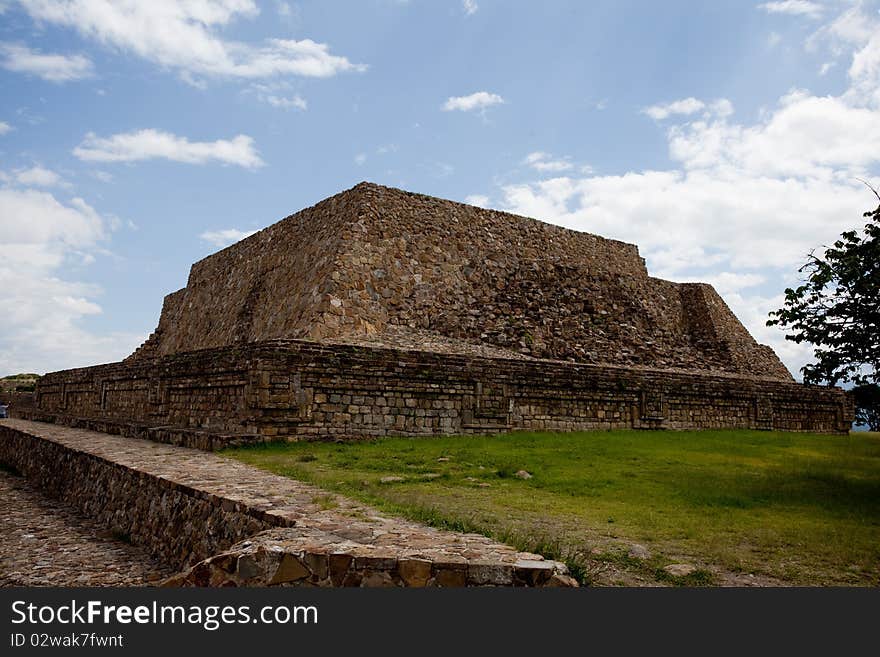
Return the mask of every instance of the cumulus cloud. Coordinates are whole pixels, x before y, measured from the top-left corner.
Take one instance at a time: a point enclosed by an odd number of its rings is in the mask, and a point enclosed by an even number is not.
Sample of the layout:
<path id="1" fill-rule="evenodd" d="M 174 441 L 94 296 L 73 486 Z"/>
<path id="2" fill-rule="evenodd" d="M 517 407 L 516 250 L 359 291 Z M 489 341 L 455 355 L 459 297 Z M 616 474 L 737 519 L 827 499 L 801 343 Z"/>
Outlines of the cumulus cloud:
<path id="1" fill-rule="evenodd" d="M 241 166 L 247 168 L 256 168 L 264 165 L 255 148 L 252 137 L 239 135 L 229 140 L 219 140 L 211 142 L 191 142 L 187 138 L 152 129 L 146 129 L 127 133 L 120 133 L 104 138 L 88 133 L 82 143 L 73 150 L 74 155 L 83 161 L 118 162 L 131 162 L 152 159 L 163 159 L 192 164 L 203 164 L 211 161 Z"/>
<path id="2" fill-rule="evenodd" d="M 841 232 L 861 225 L 861 214 L 876 201 L 855 178 L 876 179 L 880 171 L 880 62 L 875 70 L 872 50 L 880 40 L 880 21 L 850 8 L 819 30 L 821 34 L 838 34 L 838 44 L 847 44 L 852 62 L 848 71 L 849 87 L 838 95 L 817 95 L 805 90 L 789 90 L 755 122 L 733 121 L 733 108 L 728 100 L 705 101 L 693 97 L 645 109 L 643 113 L 671 124 L 665 129 L 671 166 L 663 170 L 640 170 L 617 175 L 579 175 L 565 170 L 558 177 L 505 183 L 497 191 L 500 207 L 570 227 L 638 244 L 653 276 L 682 281 L 703 280 L 714 284 L 756 339 L 773 347 L 793 373 L 811 359 L 811 346 L 789 343 L 776 327 L 765 327 L 768 312 L 783 306 L 782 290 L 797 282 L 797 270 L 810 250 L 832 242 Z M 551 161 L 542 154 L 532 155 L 534 162 Z"/>
<path id="3" fill-rule="evenodd" d="M 757 174 L 775 176 L 803 176 L 808 175 L 826 177 L 839 170 L 863 171 L 866 166 L 877 161 L 880 145 L 880 117 L 876 110 L 852 105 L 845 98 L 828 96 L 818 97 L 804 91 L 793 91 L 782 97 L 777 107 L 767 120 L 754 125 L 731 124 L 724 120 L 702 121 L 674 127 L 669 132 L 670 156 L 689 169 L 711 166 L 731 166 Z"/>
<path id="4" fill-rule="evenodd" d="M 768 13 L 775 14 L 799 15 L 813 18 L 819 18 L 823 12 L 823 6 L 819 3 L 808 0 L 779 0 L 759 5 L 759 8 Z"/>
<path id="5" fill-rule="evenodd" d="M 469 16 L 474 14 L 478 11 L 479 7 L 475 0 L 462 0 L 462 6 L 465 14 Z"/>
<path id="6" fill-rule="evenodd" d="M 127 355 L 144 337 L 139 335 L 118 333 L 96 336 L 79 325 L 83 317 L 100 313 L 101 309 L 95 299 L 102 291 L 96 285 L 68 279 L 64 274 L 66 266 L 73 262 L 81 264 L 94 260 L 93 254 L 108 237 L 111 222 L 79 197 L 63 203 L 47 192 L 31 189 L 0 188 L 0 229 L 4 247 L 0 253 L 0 288 L 3 296 L 4 312 L 3 329 L 0 333 L 0 374 L 28 371 L 42 371 L 116 360 Z"/>
<path id="7" fill-rule="evenodd" d="M 0 66 L 14 72 L 34 75 L 48 81 L 61 83 L 91 77 L 93 73 L 93 66 L 91 60 L 81 55 L 45 54 L 22 45 L 16 44 L 0 44 Z"/>
<path id="8" fill-rule="evenodd" d="M 29 189 L 2 188 L 0 192 L 0 219 L 5 246 L 13 245 L 28 249 L 40 248 L 40 254 L 34 262 L 39 266 L 56 266 L 61 264 L 61 258 L 68 249 L 83 249 L 93 246 L 106 237 L 105 223 L 98 213 L 81 198 L 75 198 L 67 204 L 60 203 L 51 193 Z M 18 248 L 4 249 L 4 259 L 7 263 L 18 258 Z M 20 260 L 23 265 L 32 260 L 29 256 Z"/>
<path id="9" fill-rule="evenodd" d="M 765 294 L 747 294 L 739 292 L 769 279 L 780 292 L 790 282 L 809 249 L 827 242 L 857 221 L 868 200 L 857 184 L 847 179 L 785 178 L 768 177 L 742 170 L 699 169 L 691 171 L 681 170 L 632 172 L 623 175 L 557 179 L 506 185 L 501 188 L 501 206 L 520 214 L 548 220 L 568 227 L 638 244 L 653 276 L 675 280 L 713 279 L 711 272 L 730 271 L 738 276 L 721 279 L 722 289 L 740 294 L 739 301 L 725 297 L 753 334 L 769 341 L 775 347 L 785 346 L 779 331 L 766 332 L 762 323 L 778 298 Z M 785 361 L 794 372 L 805 362 Z"/>
<path id="10" fill-rule="evenodd" d="M 550 155 L 544 152 L 537 151 L 529 154 L 524 159 L 522 163 L 539 172 L 552 172 L 556 173 L 571 170 L 574 166 L 567 158 L 554 158 Z"/>
<path id="11" fill-rule="evenodd" d="M 15 170 L 10 177 L 15 180 L 18 184 L 25 186 L 50 187 L 66 185 L 60 175 L 53 171 L 40 166 L 34 166 L 29 168 Z"/>
<path id="12" fill-rule="evenodd" d="M 643 109 L 641 112 L 656 120 L 663 120 L 675 115 L 688 115 L 696 113 L 706 108 L 706 106 L 704 102 L 692 97 L 679 100 L 664 104 L 658 104 Z"/>
<path id="13" fill-rule="evenodd" d="M 256 233 L 256 230 L 247 231 L 243 231 L 234 228 L 230 228 L 203 232 L 200 236 L 201 239 L 219 248 L 223 248 L 241 240 Z"/>
<path id="14" fill-rule="evenodd" d="M 222 30 L 238 19 L 252 19 L 260 13 L 254 0 L 181 1 L 175 0 L 114 0 L 19 0 L 31 17 L 37 21 L 74 29 L 82 36 L 117 50 L 130 53 L 152 62 L 178 71 L 188 79 L 194 76 L 252 78 L 290 75 L 313 77 L 328 77 L 347 71 L 363 71 L 367 66 L 353 63 L 343 56 L 332 54 L 328 45 L 311 40 L 269 39 L 257 45 L 223 39 Z"/>
<path id="15" fill-rule="evenodd" d="M 12 127 L 7 122 L 1 121 L 0 122 L 0 135 L 4 135 L 12 130 Z"/>
<path id="16" fill-rule="evenodd" d="M 447 99 L 442 108 L 445 111 L 465 111 L 484 110 L 492 106 L 505 103 L 504 99 L 499 95 L 485 91 L 479 91 L 466 96 L 451 97 Z"/>
<path id="17" fill-rule="evenodd" d="M 479 207 L 488 208 L 489 206 L 489 197 L 485 195 L 477 194 L 465 196 L 464 202 L 470 205 Z"/>

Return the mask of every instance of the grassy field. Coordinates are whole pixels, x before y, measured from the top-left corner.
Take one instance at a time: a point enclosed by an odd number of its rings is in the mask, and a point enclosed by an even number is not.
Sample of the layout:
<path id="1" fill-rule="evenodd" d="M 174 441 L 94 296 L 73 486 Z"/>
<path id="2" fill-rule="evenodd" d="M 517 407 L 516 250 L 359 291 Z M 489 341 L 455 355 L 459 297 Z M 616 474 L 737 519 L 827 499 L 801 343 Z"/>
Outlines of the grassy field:
<path id="1" fill-rule="evenodd" d="M 355 443 L 292 443 L 228 450 L 226 455 L 274 472 L 313 483 L 407 517 L 438 526 L 485 533 L 525 549 L 565 560 L 581 580 L 594 584 L 719 584 L 880 585 L 880 434 L 858 433 L 848 437 L 741 431 L 669 432 L 616 431 L 569 434 L 513 434 L 493 437 L 391 438 Z M 686 563 L 698 569 L 684 578 L 670 575 L 662 568 L 672 563 Z M 522 469 L 532 476 L 526 480 L 515 475 Z"/>

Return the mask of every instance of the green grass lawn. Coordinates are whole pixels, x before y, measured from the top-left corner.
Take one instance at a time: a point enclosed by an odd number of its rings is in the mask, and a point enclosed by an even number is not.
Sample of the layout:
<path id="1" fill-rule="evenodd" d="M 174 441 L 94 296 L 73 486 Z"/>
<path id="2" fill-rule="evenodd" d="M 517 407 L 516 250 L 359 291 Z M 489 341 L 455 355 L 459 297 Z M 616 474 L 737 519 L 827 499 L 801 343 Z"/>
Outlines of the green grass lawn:
<path id="1" fill-rule="evenodd" d="M 566 434 L 518 433 L 492 437 L 392 438 L 352 443 L 291 443 L 227 450 L 224 454 L 276 473 L 300 479 L 361 500 L 391 512 L 438 526 L 482 532 L 525 549 L 564 559 L 583 581 L 596 584 L 759 584 L 880 585 L 880 434 L 854 433 L 850 437 L 743 431 L 664 432 L 615 431 Z M 662 567 L 672 563 L 692 564 L 699 570 L 685 578 L 669 577 Z M 520 469 L 533 475 L 529 480 L 515 476 Z M 648 549 L 640 556 L 633 543 Z"/>

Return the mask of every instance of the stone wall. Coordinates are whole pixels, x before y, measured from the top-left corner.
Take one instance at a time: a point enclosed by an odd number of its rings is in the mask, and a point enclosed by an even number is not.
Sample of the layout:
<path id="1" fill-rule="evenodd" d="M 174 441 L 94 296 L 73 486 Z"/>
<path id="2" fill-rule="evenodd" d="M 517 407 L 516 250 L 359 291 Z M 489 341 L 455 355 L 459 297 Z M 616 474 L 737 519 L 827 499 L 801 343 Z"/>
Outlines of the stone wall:
<path id="1" fill-rule="evenodd" d="M 130 359 L 275 339 L 311 338 L 331 342 L 361 337 L 389 347 L 409 342 L 407 332 L 420 332 L 471 345 L 486 345 L 538 358 L 736 373 L 793 380 L 772 350 L 756 343 L 710 285 L 678 284 L 649 277 L 637 246 L 501 212 L 364 183 L 285 219 L 194 264 L 185 288 L 167 296 L 156 332 Z"/>
<path id="2" fill-rule="evenodd" d="M 13 413 L 20 409 L 32 409 L 34 405 L 34 393 L 30 392 L 6 391 L 0 391 L 0 403 L 9 405 L 9 412 Z"/>
<path id="3" fill-rule="evenodd" d="M 254 508 L 235 504 L 187 485 L 140 470 L 18 430 L 0 422 L 0 462 L 13 467 L 52 497 L 58 498 L 106 526 L 114 533 L 136 544 L 146 546 L 154 555 L 173 567 L 180 568 L 207 558 L 236 543 L 265 529 L 294 524 L 283 518 L 263 513 Z"/>
<path id="4" fill-rule="evenodd" d="M 166 581 L 165 585 L 198 586 L 577 586 L 564 564 L 502 544 L 482 535 L 447 531 L 391 516 L 353 500 L 219 456 L 166 445 L 144 445 L 139 441 L 107 434 L 19 420 L 1 420 L 0 425 L 0 462 L 14 467 L 50 495 L 63 500 L 135 544 L 145 547 L 172 567 L 191 566 L 188 570 Z"/>
<path id="5" fill-rule="evenodd" d="M 152 432 L 148 437 L 209 449 L 234 441 L 404 435 L 495 433 L 516 430 L 547 430 L 560 431 L 624 428 L 704 429 L 713 428 L 747 428 L 846 433 L 854 414 L 849 396 L 840 389 L 795 384 L 767 378 L 519 359 L 504 359 L 293 341 L 273 341 L 170 355 L 157 359 L 54 372 L 42 378 L 37 389 L 37 419 L 47 419 L 133 435 Z"/>

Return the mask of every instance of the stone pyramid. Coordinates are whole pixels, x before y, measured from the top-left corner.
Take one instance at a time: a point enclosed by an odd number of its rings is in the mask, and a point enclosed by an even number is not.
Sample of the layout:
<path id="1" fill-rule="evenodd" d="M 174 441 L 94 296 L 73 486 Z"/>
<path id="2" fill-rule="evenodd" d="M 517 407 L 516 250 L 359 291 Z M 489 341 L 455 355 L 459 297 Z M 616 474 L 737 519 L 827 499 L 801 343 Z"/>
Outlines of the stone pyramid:
<path id="1" fill-rule="evenodd" d="M 722 372 L 792 381 L 791 376 L 771 348 L 757 343 L 710 285 L 699 283 L 676 283 L 650 277 L 635 245 L 555 226 L 537 220 L 363 182 L 284 219 L 192 265 L 186 287 L 166 296 L 157 330 L 129 361 L 215 347 L 278 339 L 304 339 L 524 359 L 544 359 L 668 369 Z"/>

